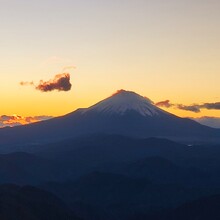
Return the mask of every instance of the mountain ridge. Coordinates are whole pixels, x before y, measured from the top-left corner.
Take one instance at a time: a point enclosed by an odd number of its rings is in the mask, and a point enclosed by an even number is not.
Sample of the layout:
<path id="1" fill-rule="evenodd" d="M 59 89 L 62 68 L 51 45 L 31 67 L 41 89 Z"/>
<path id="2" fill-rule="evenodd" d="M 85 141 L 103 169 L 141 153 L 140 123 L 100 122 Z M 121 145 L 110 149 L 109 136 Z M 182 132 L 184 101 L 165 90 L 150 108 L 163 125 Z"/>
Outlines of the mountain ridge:
<path id="1" fill-rule="evenodd" d="M 149 99 L 132 92 L 123 90 L 119 90 L 117 93 L 86 109 L 79 109 L 66 115 L 54 118 L 49 120 L 18 127 L 0 129 L 0 146 L 16 145 L 21 144 L 28 144 L 31 146 L 37 145 L 43 143 L 53 142 L 59 140 L 87 135 L 92 135 L 101 133 L 106 134 L 115 134 L 139 138 L 157 137 L 162 138 L 167 138 L 176 141 L 186 142 L 190 144 L 193 142 L 216 142 L 220 143 L 220 129 L 211 128 L 200 124 L 190 119 L 181 118 L 163 110 L 154 105 Z"/>

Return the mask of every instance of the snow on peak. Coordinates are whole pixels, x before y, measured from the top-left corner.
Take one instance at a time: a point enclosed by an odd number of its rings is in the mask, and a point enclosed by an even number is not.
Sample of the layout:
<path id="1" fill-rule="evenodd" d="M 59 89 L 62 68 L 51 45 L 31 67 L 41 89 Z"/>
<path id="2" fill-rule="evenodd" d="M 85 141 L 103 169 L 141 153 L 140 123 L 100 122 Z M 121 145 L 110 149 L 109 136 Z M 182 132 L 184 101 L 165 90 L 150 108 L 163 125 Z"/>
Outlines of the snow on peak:
<path id="1" fill-rule="evenodd" d="M 130 91 L 122 90 L 118 90 L 118 91 L 108 98 L 96 104 L 85 110 L 85 112 L 92 110 L 95 111 L 109 114 L 113 114 L 115 113 L 123 115 L 126 111 L 130 111 L 131 110 L 135 111 L 144 116 L 151 116 L 161 114 L 162 110 L 155 106 L 151 100 L 145 97 L 141 96 L 134 92 Z"/>

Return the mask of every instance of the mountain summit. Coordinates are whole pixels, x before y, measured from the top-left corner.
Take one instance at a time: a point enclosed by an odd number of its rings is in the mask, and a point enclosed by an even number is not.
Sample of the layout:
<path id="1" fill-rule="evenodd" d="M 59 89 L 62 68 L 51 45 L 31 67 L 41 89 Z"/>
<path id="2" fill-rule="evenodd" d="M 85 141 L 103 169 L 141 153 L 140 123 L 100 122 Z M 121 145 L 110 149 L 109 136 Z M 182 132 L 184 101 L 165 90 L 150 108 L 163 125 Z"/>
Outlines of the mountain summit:
<path id="1" fill-rule="evenodd" d="M 166 112 L 162 110 L 155 106 L 151 100 L 145 97 L 141 96 L 134 92 L 130 91 L 122 90 L 118 90 L 118 91 L 108 98 L 96 104 L 85 110 L 85 112 L 91 111 L 91 110 L 102 113 L 111 114 L 117 114 L 124 115 L 126 112 L 131 111 L 135 111 L 142 115 L 143 116 L 152 116 L 161 114 L 162 112 L 164 113 Z"/>
<path id="2" fill-rule="evenodd" d="M 220 129 L 216 129 L 204 126 L 192 120 L 176 116 L 161 109 L 154 105 L 152 101 L 131 91 L 120 90 L 111 96 L 88 108 L 80 109 L 63 116 L 40 122 L 18 127 L 0 129 L 0 153 L 1 151 L 1 146 L 8 150 L 10 145 L 14 150 L 14 145 L 19 146 L 17 145 L 29 144 L 33 145 L 65 139 L 69 138 L 73 138 L 97 134 L 112 134 L 121 135 L 138 138 L 158 137 L 167 138 L 172 140 L 190 143 L 197 142 L 216 142 L 220 143 Z"/>

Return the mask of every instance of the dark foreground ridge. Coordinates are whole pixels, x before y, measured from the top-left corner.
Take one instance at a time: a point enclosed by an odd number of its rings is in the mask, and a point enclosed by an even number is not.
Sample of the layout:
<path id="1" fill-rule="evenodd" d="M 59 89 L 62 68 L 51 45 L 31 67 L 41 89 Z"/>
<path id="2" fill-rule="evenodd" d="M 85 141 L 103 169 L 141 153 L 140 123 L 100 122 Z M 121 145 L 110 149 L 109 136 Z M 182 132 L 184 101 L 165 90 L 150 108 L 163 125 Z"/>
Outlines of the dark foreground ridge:
<path id="1" fill-rule="evenodd" d="M 6 185 L 0 185 L 0 219 L 3 220 L 51 220 L 49 219 L 57 220 L 81 220 L 75 216 L 71 210 L 59 199 L 55 196 L 50 193 L 31 186 L 26 186 L 22 187 L 15 185 Z"/>

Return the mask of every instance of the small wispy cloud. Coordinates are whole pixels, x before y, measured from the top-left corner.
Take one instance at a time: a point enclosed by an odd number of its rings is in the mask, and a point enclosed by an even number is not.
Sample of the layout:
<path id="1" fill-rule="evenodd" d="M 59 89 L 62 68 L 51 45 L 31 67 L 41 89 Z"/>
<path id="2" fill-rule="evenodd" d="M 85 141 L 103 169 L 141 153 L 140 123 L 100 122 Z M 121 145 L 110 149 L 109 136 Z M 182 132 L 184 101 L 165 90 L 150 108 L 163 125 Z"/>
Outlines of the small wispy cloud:
<path id="1" fill-rule="evenodd" d="M 65 66 L 62 70 L 62 72 L 66 72 L 68 70 L 76 69 L 76 67 L 71 65 L 69 66 Z"/>
<path id="2" fill-rule="evenodd" d="M 24 86 L 29 85 L 34 85 L 33 81 L 31 82 L 26 82 L 22 81 L 21 83 L 20 81 L 20 85 Z"/>

